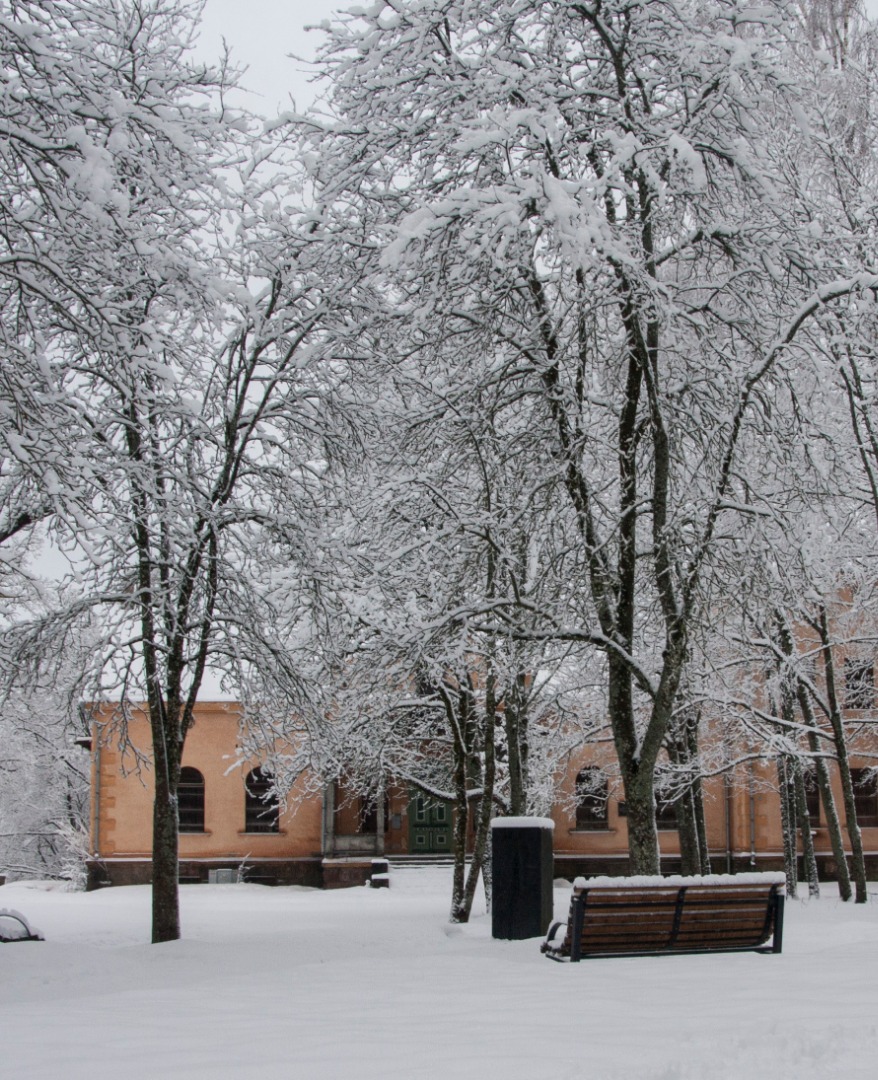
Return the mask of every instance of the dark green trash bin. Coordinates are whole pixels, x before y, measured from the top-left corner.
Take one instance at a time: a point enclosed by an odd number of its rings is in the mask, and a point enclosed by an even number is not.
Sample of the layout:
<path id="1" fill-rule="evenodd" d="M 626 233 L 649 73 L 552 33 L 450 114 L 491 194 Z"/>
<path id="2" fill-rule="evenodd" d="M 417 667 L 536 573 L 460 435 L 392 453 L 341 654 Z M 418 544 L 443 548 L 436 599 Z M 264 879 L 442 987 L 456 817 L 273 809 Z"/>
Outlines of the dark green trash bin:
<path id="1" fill-rule="evenodd" d="M 553 821 L 546 818 L 517 817 L 493 819 L 492 824 L 492 936 L 499 939 L 516 940 L 542 936 L 548 930 L 553 914 Z"/>

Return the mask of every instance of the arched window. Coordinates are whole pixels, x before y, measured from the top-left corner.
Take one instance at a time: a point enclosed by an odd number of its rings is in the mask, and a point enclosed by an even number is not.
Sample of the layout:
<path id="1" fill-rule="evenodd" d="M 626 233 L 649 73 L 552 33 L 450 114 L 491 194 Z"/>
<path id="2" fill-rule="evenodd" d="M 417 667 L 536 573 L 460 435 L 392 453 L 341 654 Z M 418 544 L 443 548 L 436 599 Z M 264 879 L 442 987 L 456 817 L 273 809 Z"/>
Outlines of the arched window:
<path id="1" fill-rule="evenodd" d="M 179 773 L 178 793 L 179 833 L 201 833 L 205 831 L 205 779 L 199 770 L 191 767 L 183 767 Z"/>
<path id="2" fill-rule="evenodd" d="M 608 828 L 607 804 L 608 796 L 608 785 L 606 776 L 599 767 L 589 767 L 584 769 L 577 775 L 575 788 L 576 800 L 576 828 L 584 830 L 604 830 Z"/>
<path id="3" fill-rule="evenodd" d="M 811 828 L 818 827 L 820 814 L 820 798 L 816 770 L 808 768 L 803 771 L 803 779 L 806 803 Z"/>
<path id="4" fill-rule="evenodd" d="M 378 830 L 378 801 L 376 792 L 359 796 L 358 815 L 358 833 L 369 835 L 376 834 Z M 386 832 L 390 827 L 390 802 L 388 794 L 385 790 L 383 801 L 383 827 Z"/>
<path id="5" fill-rule="evenodd" d="M 249 833 L 273 833 L 279 831 L 279 805 L 276 795 L 272 790 L 272 778 L 263 771 L 261 767 L 255 767 L 245 778 L 245 831 Z"/>

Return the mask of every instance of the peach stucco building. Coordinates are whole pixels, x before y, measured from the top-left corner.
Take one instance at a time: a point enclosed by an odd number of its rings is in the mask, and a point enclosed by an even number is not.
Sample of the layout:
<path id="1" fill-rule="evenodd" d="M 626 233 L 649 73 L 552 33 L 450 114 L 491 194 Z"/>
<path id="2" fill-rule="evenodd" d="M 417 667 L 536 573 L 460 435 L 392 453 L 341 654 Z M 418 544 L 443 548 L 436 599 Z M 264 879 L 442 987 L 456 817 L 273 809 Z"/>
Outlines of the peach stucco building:
<path id="1" fill-rule="evenodd" d="M 278 863 L 288 864 L 285 879 L 318 885 L 322 822 L 320 801 L 306 800 L 279 814 L 276 825 L 248 820 L 244 782 L 249 770 L 238 763 L 236 749 L 239 739 L 240 717 L 232 704 L 213 702 L 198 705 L 196 720 L 187 737 L 183 758 L 183 778 L 192 779 L 196 769 L 201 783 L 181 784 L 180 879 L 202 880 L 210 869 L 239 867 L 244 860 L 255 877 L 275 878 Z M 123 884 L 149 880 L 154 783 L 152 778 L 149 725 L 145 717 L 136 715 L 129 721 L 123 750 L 109 710 L 98 711 L 92 731 L 91 838 L 92 880 Z M 193 815 L 191 794 L 201 806 L 201 813 Z"/>
<path id="2" fill-rule="evenodd" d="M 273 884 L 336 885 L 361 883 L 370 875 L 372 858 L 377 855 L 440 854 L 451 851 L 451 809 L 389 784 L 383 806 L 369 806 L 338 783 L 321 788 L 307 777 L 292 789 L 284 807 L 263 798 L 267 784 L 262 783 L 258 761 L 242 761 L 239 751 L 241 717 L 233 702 L 200 702 L 183 751 L 180 791 L 180 880 L 210 881 L 211 871 L 233 871 L 249 880 Z M 90 883 L 94 885 L 144 883 L 150 878 L 153 784 L 148 720 L 137 712 L 128 720 L 123 743 L 111 706 L 95 710 L 91 740 Z"/>
<path id="3" fill-rule="evenodd" d="M 452 805 L 389 781 L 382 805 L 368 804 L 336 782 L 325 787 L 304 779 L 291 793 L 285 808 L 263 799 L 268 785 L 256 761 L 242 761 L 239 754 L 240 718 L 234 703 L 207 702 L 197 705 L 196 720 L 186 740 L 180 791 L 180 880 L 190 882 L 216 880 L 218 871 L 267 884 L 299 884 L 328 887 L 361 883 L 369 877 L 374 856 L 403 859 L 446 857 L 451 850 Z M 122 751 L 110 708 L 97 711 L 92 733 L 91 885 L 142 883 L 150 878 L 153 785 L 148 722 L 136 714 L 128 723 L 126 750 Z M 557 803 L 553 811 L 555 875 L 627 872 L 627 825 L 621 792 L 613 780 L 612 761 L 602 761 L 595 748 L 586 747 L 557 780 Z M 704 806 L 708 847 L 714 870 L 782 869 L 784 859 L 775 765 L 756 761 L 704 782 Z M 853 759 L 859 781 L 858 810 L 871 877 L 878 877 L 878 784 L 868 768 L 874 759 L 864 753 Z M 678 837 L 672 813 L 660 816 L 660 844 L 665 871 L 675 871 L 679 857 Z M 827 833 L 817 807 L 812 805 L 812 829 L 822 871 L 831 876 L 834 868 Z M 579 794 L 584 775 L 589 779 L 588 793 Z M 838 806 L 842 806 L 838 777 L 834 776 Z"/>

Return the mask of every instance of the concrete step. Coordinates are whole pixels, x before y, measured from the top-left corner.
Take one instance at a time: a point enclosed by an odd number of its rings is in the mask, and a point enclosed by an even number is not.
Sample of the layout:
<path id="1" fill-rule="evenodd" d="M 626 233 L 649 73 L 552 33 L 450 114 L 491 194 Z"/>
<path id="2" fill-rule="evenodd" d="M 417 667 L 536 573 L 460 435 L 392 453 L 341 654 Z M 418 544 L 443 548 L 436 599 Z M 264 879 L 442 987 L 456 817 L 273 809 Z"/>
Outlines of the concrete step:
<path id="1" fill-rule="evenodd" d="M 399 870 L 409 868 L 420 868 L 440 866 L 454 866 L 453 856 L 446 854 L 438 854 L 436 855 L 401 855 L 385 856 L 392 870 Z"/>

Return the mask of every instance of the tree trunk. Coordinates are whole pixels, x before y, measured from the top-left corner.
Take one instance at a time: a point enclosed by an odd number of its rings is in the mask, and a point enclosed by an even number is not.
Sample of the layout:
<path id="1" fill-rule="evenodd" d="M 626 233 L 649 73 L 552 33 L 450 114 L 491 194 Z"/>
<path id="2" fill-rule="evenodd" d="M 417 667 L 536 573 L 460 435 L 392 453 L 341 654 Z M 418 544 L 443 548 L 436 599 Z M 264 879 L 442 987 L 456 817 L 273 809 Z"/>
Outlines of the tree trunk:
<path id="1" fill-rule="evenodd" d="M 680 846 L 681 864 L 681 874 L 686 875 L 696 875 L 702 872 L 702 862 L 692 789 L 691 785 L 682 795 L 677 802 L 677 828 Z"/>
<path id="2" fill-rule="evenodd" d="M 795 796 L 793 777 L 788 755 L 779 755 L 777 759 L 778 790 L 780 803 L 785 873 L 786 877 L 786 893 L 788 897 L 795 898 L 797 894 L 798 879 Z"/>
<path id="3" fill-rule="evenodd" d="M 787 759 L 791 800 L 795 812 L 793 816 L 801 834 L 804 872 L 809 888 L 809 896 L 819 896 L 819 884 L 809 815 L 808 815 L 801 761 L 797 754 L 790 754 Z M 792 731 L 795 726 L 794 699 L 789 681 L 785 680 L 781 688 L 781 703 L 782 715 L 788 731 Z"/>
<path id="4" fill-rule="evenodd" d="M 806 687 L 794 670 L 790 667 L 784 675 L 790 689 L 784 693 L 788 703 L 788 718 L 793 721 L 792 684 L 807 733 L 809 750 L 812 756 L 821 800 L 825 809 L 827 824 L 836 865 L 840 896 L 844 900 L 849 900 L 851 895 L 850 878 L 836 809 L 826 762 L 822 755 L 818 740 L 819 731 Z M 803 845 L 806 831 L 813 859 L 813 844 L 810 821 L 806 812 L 798 804 L 800 783 L 802 788 L 802 799 L 806 798 L 800 763 L 796 770 L 797 808 L 802 825 Z M 792 659 L 795 654 L 793 636 L 786 622 L 778 614 L 778 634 L 781 650 L 786 657 Z M 813 871 L 816 879 L 816 859 Z"/>
<path id="5" fill-rule="evenodd" d="M 467 922 L 470 916 L 476 888 L 488 851 L 491 819 L 493 815 L 493 801 L 496 772 L 495 745 L 495 726 L 497 722 L 496 679 L 493 671 L 489 671 L 486 681 L 485 711 L 483 727 L 483 759 L 481 793 L 476 821 L 473 855 L 466 884 L 463 906 L 456 921 Z"/>
<path id="6" fill-rule="evenodd" d="M 623 773 L 627 810 L 629 860 L 629 873 L 633 875 L 659 875 L 661 871 L 656 822 L 653 770 L 639 770 L 635 767 L 626 777 Z"/>
<path id="7" fill-rule="evenodd" d="M 174 741 L 168 738 L 165 724 L 163 718 L 153 723 L 153 740 L 155 771 L 155 794 L 153 806 L 152 901 L 152 943 L 176 940 L 180 937 L 178 874 L 178 861 L 179 831 L 177 791 L 180 771 L 179 750 Z"/>
<path id="8" fill-rule="evenodd" d="M 702 780 L 699 772 L 694 776 L 691 789 L 692 795 L 692 805 L 699 848 L 700 864 L 699 873 L 704 874 L 711 874 L 710 853 L 707 840 L 707 833 L 705 816 Z M 697 760 L 698 748 L 699 716 L 695 714 L 687 724 L 687 733 L 688 749 L 690 760 Z"/>
<path id="9" fill-rule="evenodd" d="M 492 860 L 493 854 L 492 850 L 493 830 L 489 829 L 485 850 L 484 859 L 482 866 L 482 875 L 486 904 L 487 913 L 490 914 L 492 910 L 493 894 L 493 864 Z"/>
<path id="10" fill-rule="evenodd" d="M 809 896 L 815 898 L 819 897 L 819 881 L 810 820 L 808 812 L 800 758 L 793 758 L 792 763 L 797 819 L 800 824 L 800 830 L 805 876 L 808 882 Z"/>
<path id="11" fill-rule="evenodd" d="M 701 789 L 697 776 L 693 775 L 692 762 L 696 760 L 697 746 L 697 716 L 691 717 L 688 709 L 685 715 L 679 717 L 674 729 L 667 740 L 668 755 L 672 763 L 687 774 L 687 785 L 677 802 L 677 826 L 681 856 L 681 872 L 685 875 L 696 875 L 704 872 L 704 856 L 701 845 L 702 835 L 698 820 L 700 809 L 703 828 L 703 807 L 697 805 L 701 795 Z M 696 733 L 693 738 L 691 730 L 694 726 Z"/>
<path id="12" fill-rule="evenodd" d="M 704 810 L 703 789 L 700 777 L 694 781 L 692 790 L 693 800 L 693 807 L 699 844 L 700 866 L 699 872 L 706 875 L 712 873 L 710 850 L 708 845 L 706 823 Z"/>
<path id="13" fill-rule="evenodd" d="M 483 869 L 488 849 L 488 840 L 490 832 L 490 812 L 487 827 L 483 822 L 485 800 L 483 796 L 479 804 L 479 808 L 476 815 L 476 827 L 471 858 L 461 902 L 458 906 L 451 921 L 458 923 L 467 923 L 470 917 L 477 884 Z"/>
<path id="14" fill-rule="evenodd" d="M 624 786 L 627 815 L 629 862 L 629 873 L 640 875 L 660 875 L 660 861 L 655 812 L 654 777 L 654 760 L 642 761 L 642 744 L 638 741 L 633 711 L 631 673 L 624 661 L 610 652 L 608 656 L 608 704 L 616 751 Z"/>
<path id="15" fill-rule="evenodd" d="M 462 772 L 455 768 L 455 795 L 453 836 L 453 871 L 451 917 L 452 922 L 467 921 L 459 916 L 464 908 L 464 892 L 466 868 L 466 842 L 468 827 L 468 811 L 465 780 L 461 783 Z"/>
<path id="16" fill-rule="evenodd" d="M 509 779 L 509 813 L 513 816 L 524 816 L 528 813 L 527 780 L 527 732 L 528 724 L 526 675 L 520 671 L 516 676 L 505 702 L 504 719 L 508 759 Z"/>
<path id="17" fill-rule="evenodd" d="M 832 727 L 837 760 L 842 788 L 847 828 L 851 844 L 853 877 L 855 882 L 855 903 L 866 903 L 868 899 L 866 871 L 861 832 L 857 819 L 852 779 L 847 744 L 836 687 L 835 672 L 829 633 L 828 619 L 825 607 L 820 606 L 819 629 L 822 647 L 821 651 L 825 674 L 830 723 Z"/>
<path id="18" fill-rule="evenodd" d="M 458 695 L 459 708 L 456 713 L 449 693 L 443 690 L 441 694 L 454 736 L 452 740 L 454 765 L 453 770 L 454 790 L 453 857 L 454 861 L 451 909 L 451 922 L 467 921 L 460 917 L 465 905 L 464 898 L 469 810 L 467 787 L 467 756 L 465 742 L 465 733 L 467 726 L 468 695 L 462 691 Z"/>
<path id="19" fill-rule="evenodd" d="M 827 765 L 820 748 L 818 740 L 818 730 L 806 689 L 800 681 L 797 685 L 796 695 L 807 731 L 809 749 L 812 755 L 821 802 L 824 808 L 831 845 L 837 869 L 837 877 L 840 897 L 844 902 L 851 899 L 851 882 L 841 830 Z"/>

